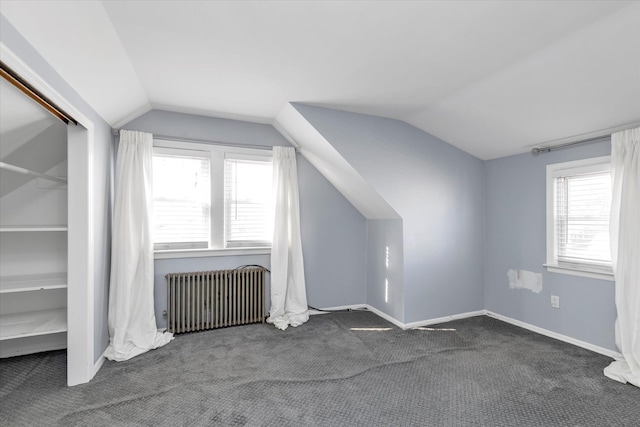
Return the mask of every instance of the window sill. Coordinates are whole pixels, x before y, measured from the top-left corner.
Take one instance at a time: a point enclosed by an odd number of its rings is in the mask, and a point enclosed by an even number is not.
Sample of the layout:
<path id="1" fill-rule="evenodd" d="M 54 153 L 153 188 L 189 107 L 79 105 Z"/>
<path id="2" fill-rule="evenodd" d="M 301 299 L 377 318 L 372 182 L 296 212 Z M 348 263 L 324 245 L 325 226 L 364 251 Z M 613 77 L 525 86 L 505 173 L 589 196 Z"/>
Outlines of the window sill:
<path id="1" fill-rule="evenodd" d="M 544 264 L 544 268 L 545 266 L 549 272 L 572 275 L 591 278 L 604 280 L 611 281 L 615 281 L 614 276 L 612 272 L 595 271 L 568 267 L 549 264 Z"/>
<path id="2" fill-rule="evenodd" d="M 154 251 L 154 259 L 192 258 L 226 256 L 251 255 L 268 255 L 272 252 L 270 247 L 254 247 L 250 248 L 238 248 L 216 249 L 190 249 L 168 250 L 158 250 Z"/>

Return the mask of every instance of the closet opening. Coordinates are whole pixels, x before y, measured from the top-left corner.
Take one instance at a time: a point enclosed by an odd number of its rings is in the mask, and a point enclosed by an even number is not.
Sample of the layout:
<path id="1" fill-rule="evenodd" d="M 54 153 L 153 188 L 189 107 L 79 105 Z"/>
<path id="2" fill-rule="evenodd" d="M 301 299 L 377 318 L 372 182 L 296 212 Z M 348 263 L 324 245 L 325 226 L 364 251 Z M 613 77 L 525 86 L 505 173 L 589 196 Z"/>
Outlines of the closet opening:
<path id="1" fill-rule="evenodd" d="M 3 44 L 0 67 L 0 184 L 0 358 L 67 349 L 67 384 L 74 385 L 89 381 L 97 370 L 93 339 L 93 255 L 91 221 L 91 152 L 93 123 L 81 114 Z"/>
<path id="2" fill-rule="evenodd" d="M 0 291 L 0 358 L 67 348 L 67 190 L 67 121 L 52 113 L 54 107 L 43 108 L 42 102 L 36 101 L 37 94 L 27 95 L 31 89 L 21 84 L 2 63 L 2 78 L 0 82 L 0 128 L 2 140 L 0 147 Z"/>

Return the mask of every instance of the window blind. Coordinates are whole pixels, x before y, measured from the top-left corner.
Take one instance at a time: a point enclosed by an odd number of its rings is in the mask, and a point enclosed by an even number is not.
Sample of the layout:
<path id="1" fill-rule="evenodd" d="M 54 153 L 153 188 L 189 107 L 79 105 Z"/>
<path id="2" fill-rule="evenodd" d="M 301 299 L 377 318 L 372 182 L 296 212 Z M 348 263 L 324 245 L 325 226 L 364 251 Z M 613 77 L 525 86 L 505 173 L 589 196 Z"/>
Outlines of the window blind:
<path id="1" fill-rule="evenodd" d="M 169 154 L 166 149 L 161 152 L 154 152 L 153 164 L 154 172 L 153 232 L 155 249 L 166 249 L 203 248 L 208 247 L 210 232 L 210 162 L 208 153 L 195 151 L 191 154 Z"/>
<path id="2" fill-rule="evenodd" d="M 272 229 L 272 161 L 249 160 L 236 158 L 226 158 L 224 166 L 225 172 L 225 247 L 243 247 L 270 246 Z"/>
<path id="3" fill-rule="evenodd" d="M 611 178 L 609 172 L 599 172 L 588 174 L 556 177 L 555 182 L 555 217 L 556 251 L 558 264 L 570 265 L 581 265 L 602 266 L 604 270 L 611 265 L 609 237 L 609 221 L 611 198 Z"/>

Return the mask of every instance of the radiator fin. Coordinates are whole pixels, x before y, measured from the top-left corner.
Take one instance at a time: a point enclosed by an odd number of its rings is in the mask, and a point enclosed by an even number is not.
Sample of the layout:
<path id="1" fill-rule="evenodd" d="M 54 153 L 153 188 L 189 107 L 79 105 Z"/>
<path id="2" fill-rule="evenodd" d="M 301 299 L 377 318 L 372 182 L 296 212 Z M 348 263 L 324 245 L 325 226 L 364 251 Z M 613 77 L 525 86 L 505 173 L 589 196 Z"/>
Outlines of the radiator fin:
<path id="1" fill-rule="evenodd" d="M 264 306 L 265 290 L 265 270 L 262 266 L 232 270 L 222 270 L 201 272 L 171 273 L 166 275 L 167 285 L 167 328 L 169 332 L 178 333 L 190 332 L 253 323 L 264 322 L 265 314 Z"/>

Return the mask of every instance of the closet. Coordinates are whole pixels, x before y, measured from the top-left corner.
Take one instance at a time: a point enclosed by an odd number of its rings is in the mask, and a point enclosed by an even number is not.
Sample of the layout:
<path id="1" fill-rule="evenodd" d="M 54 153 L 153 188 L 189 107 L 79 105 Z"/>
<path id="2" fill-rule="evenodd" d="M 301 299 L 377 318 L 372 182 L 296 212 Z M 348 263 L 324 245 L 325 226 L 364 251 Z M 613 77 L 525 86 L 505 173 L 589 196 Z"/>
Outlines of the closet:
<path id="1" fill-rule="evenodd" d="M 0 83 L 0 317 L 0 358 L 58 349 L 67 348 L 67 183 L 67 126 L 2 77 Z"/>

